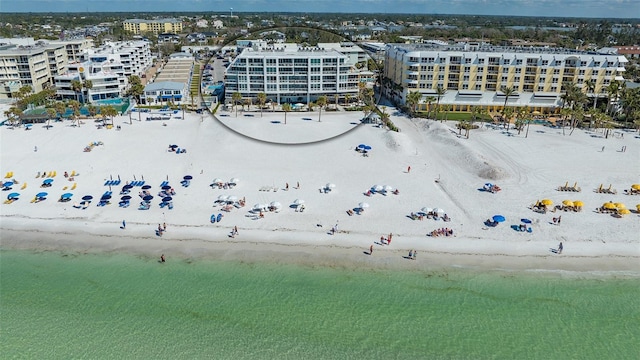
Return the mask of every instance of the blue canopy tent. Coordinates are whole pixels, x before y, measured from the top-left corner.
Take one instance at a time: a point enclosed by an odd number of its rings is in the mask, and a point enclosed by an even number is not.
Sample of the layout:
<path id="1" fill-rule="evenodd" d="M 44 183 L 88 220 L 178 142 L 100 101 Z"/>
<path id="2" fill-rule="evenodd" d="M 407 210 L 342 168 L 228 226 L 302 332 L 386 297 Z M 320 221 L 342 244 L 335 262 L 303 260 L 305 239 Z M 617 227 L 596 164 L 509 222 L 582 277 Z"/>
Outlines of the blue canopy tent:
<path id="1" fill-rule="evenodd" d="M 44 199 L 49 194 L 46 192 L 41 192 L 36 194 L 36 198 L 40 199 Z"/>
<path id="2" fill-rule="evenodd" d="M 10 189 L 14 184 L 14 182 L 10 181 L 3 183 L 3 189 L 6 190 Z"/>
<path id="3" fill-rule="evenodd" d="M 9 200 L 18 199 L 18 198 L 20 195 L 21 194 L 15 192 L 13 193 L 8 194 L 7 199 Z"/>
<path id="4" fill-rule="evenodd" d="M 48 179 L 43 180 L 43 184 L 50 184 L 55 180 L 50 178 Z"/>
<path id="5" fill-rule="evenodd" d="M 504 216 L 500 215 L 494 215 L 492 219 L 493 219 L 493 221 L 500 223 L 500 222 L 504 222 L 506 220 Z"/>

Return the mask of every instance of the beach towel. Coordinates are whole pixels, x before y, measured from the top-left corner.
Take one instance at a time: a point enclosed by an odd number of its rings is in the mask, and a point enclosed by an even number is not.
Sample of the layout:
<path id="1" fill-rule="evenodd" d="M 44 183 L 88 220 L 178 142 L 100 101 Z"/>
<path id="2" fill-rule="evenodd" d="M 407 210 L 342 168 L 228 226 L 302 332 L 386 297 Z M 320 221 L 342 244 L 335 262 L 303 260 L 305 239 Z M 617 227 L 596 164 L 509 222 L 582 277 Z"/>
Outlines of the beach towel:
<path id="1" fill-rule="evenodd" d="M 210 218 L 210 221 L 211 223 L 215 223 L 216 221 L 216 214 L 212 214 Z"/>

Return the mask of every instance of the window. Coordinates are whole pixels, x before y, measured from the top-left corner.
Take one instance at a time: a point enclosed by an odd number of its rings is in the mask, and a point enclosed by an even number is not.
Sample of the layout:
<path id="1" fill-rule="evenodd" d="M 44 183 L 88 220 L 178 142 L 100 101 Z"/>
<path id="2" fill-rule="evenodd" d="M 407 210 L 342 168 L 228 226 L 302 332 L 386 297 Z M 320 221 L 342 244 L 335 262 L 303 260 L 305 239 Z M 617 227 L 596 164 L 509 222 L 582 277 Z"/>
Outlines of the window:
<path id="1" fill-rule="evenodd" d="M 585 74 L 585 70 L 584 69 L 580 69 L 582 70 L 579 70 L 578 74 L 580 75 L 584 75 Z"/>
<path id="2" fill-rule="evenodd" d="M 592 76 L 597 76 L 599 72 L 598 70 L 593 70 L 592 74 L 594 75 Z"/>
<path id="3" fill-rule="evenodd" d="M 515 71 L 516 74 L 520 74 L 522 69 L 520 68 L 516 68 Z"/>
<path id="4" fill-rule="evenodd" d="M 593 65 L 594 67 L 598 67 L 601 66 L 601 62 L 599 61 L 595 61 Z"/>
<path id="5" fill-rule="evenodd" d="M 480 67 L 479 67 L 477 71 L 479 73 L 483 73 L 484 68 Z"/>
<path id="6" fill-rule="evenodd" d="M 440 74 L 439 76 L 438 74 L 438 80 L 444 80 L 444 74 Z"/>
<path id="7" fill-rule="evenodd" d="M 465 64 L 470 64 L 472 59 L 468 58 L 465 58 Z"/>
<path id="8" fill-rule="evenodd" d="M 464 72 L 467 73 L 471 72 L 470 71 L 470 66 L 465 66 L 464 68 Z"/>
<path id="9" fill-rule="evenodd" d="M 481 82 L 483 77 L 481 76 L 483 75 L 477 75 L 476 77 L 476 81 L 480 81 Z"/>
<path id="10" fill-rule="evenodd" d="M 475 90 L 482 90 L 482 85 L 480 84 L 476 84 L 475 86 Z"/>
<path id="11" fill-rule="evenodd" d="M 554 66 L 561 66 L 562 62 L 561 60 L 555 60 L 554 62 Z"/>
<path id="12" fill-rule="evenodd" d="M 485 63 L 485 59 L 478 59 L 478 64 L 484 64 Z"/>
<path id="13" fill-rule="evenodd" d="M 439 61 L 441 64 L 445 64 L 446 62 L 446 58 L 440 58 Z"/>
<path id="14" fill-rule="evenodd" d="M 507 82 L 508 78 L 507 76 L 502 76 L 501 81 L 503 82 Z"/>
<path id="15" fill-rule="evenodd" d="M 583 67 L 587 66 L 587 62 L 585 61 L 581 61 L 580 64 L 581 67 Z"/>
<path id="16" fill-rule="evenodd" d="M 549 62 L 548 60 L 542 60 L 542 66 L 548 66 Z"/>
<path id="17" fill-rule="evenodd" d="M 516 65 L 522 65 L 523 62 L 522 59 L 516 59 Z"/>
<path id="18" fill-rule="evenodd" d="M 509 72 L 509 69 L 507 68 L 503 68 L 502 71 L 503 74 L 505 74 Z"/>
<path id="19" fill-rule="evenodd" d="M 543 85 L 539 85 L 537 88 L 537 91 L 540 92 L 544 91 L 544 87 Z"/>
<path id="20" fill-rule="evenodd" d="M 553 72 L 554 75 L 558 75 L 560 72 L 560 70 L 558 69 L 554 69 Z"/>

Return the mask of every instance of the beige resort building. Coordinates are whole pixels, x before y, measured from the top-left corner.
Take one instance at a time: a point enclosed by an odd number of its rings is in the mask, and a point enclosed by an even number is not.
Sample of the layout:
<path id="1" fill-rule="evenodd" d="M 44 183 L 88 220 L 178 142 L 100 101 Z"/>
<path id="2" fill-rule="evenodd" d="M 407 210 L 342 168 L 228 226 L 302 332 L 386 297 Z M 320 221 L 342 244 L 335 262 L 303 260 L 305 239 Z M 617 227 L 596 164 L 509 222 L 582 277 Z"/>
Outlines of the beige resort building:
<path id="1" fill-rule="evenodd" d="M 490 112 L 500 112 L 505 102 L 505 95 L 499 90 L 504 86 L 513 88 L 515 93 L 509 96 L 507 105 L 511 107 L 522 107 L 543 113 L 558 112 L 561 106 L 562 83 L 573 82 L 590 97 L 596 96 L 603 98 L 607 97 L 606 88 L 611 82 L 623 80 L 622 75 L 627 58 L 620 55 L 608 55 L 567 49 L 543 47 L 503 47 L 474 43 L 451 45 L 423 43 L 419 44 L 390 44 L 386 45 L 384 74 L 385 84 L 383 91 L 387 97 L 404 105 L 410 92 L 419 91 L 423 97 L 419 107 L 423 110 L 427 108 L 426 97 L 437 97 L 437 87 L 447 90 L 440 98 L 440 104 L 449 106 L 452 111 L 470 111 L 472 106 L 483 106 Z M 596 82 L 594 91 L 588 91 L 586 85 L 589 80 Z"/>

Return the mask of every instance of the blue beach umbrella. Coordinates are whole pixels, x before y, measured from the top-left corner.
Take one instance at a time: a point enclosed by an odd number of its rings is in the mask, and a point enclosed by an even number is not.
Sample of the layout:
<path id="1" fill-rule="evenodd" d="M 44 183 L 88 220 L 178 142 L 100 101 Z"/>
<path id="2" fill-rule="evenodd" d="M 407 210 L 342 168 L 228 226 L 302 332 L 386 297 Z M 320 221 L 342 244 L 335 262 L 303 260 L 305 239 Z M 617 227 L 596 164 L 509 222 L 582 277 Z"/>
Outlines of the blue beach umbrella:
<path id="1" fill-rule="evenodd" d="M 500 215 L 494 215 L 493 217 L 493 221 L 497 222 L 501 223 L 499 222 L 504 222 L 506 220 L 504 216 Z"/>
<path id="2" fill-rule="evenodd" d="M 45 179 L 43 182 L 43 184 L 50 184 L 55 180 L 53 179 Z"/>
<path id="3" fill-rule="evenodd" d="M 82 200 L 87 201 L 89 201 L 93 199 L 93 196 L 89 195 L 86 195 L 82 197 Z"/>
<path id="4" fill-rule="evenodd" d="M 364 144 L 360 144 L 359 143 L 358 148 L 362 149 L 366 147 L 364 146 L 368 146 Z"/>
<path id="5" fill-rule="evenodd" d="M 21 194 L 15 192 L 13 193 L 8 194 L 8 195 L 7 199 L 11 200 L 12 199 L 17 199 L 20 195 Z"/>
<path id="6" fill-rule="evenodd" d="M 164 185 L 166 186 L 162 186 L 161 189 L 163 190 L 167 190 L 171 189 L 171 186 L 169 185 Z"/>
<path id="7" fill-rule="evenodd" d="M 190 175 L 187 175 L 182 178 L 185 180 L 191 180 L 194 178 Z"/>
<path id="8" fill-rule="evenodd" d="M 527 224 L 529 224 L 533 222 L 529 219 L 523 218 L 522 220 L 521 218 L 521 222 Z"/>
<path id="9" fill-rule="evenodd" d="M 129 184 L 123 186 L 123 190 L 129 190 L 133 188 L 133 186 Z"/>
<path id="10" fill-rule="evenodd" d="M 149 201 L 153 199 L 153 196 L 151 195 L 147 195 L 143 197 L 144 202 L 145 201 Z"/>
<path id="11" fill-rule="evenodd" d="M 147 190 L 151 188 L 151 185 L 146 185 L 142 186 L 143 191 L 144 190 Z"/>
<path id="12" fill-rule="evenodd" d="M 128 195 L 124 195 L 126 196 L 122 196 L 121 199 L 121 200 L 126 201 L 126 200 L 130 200 L 132 197 Z"/>
<path id="13" fill-rule="evenodd" d="M 35 197 L 39 198 L 43 198 L 47 196 L 49 194 L 46 192 L 41 192 L 35 195 L 37 196 Z"/>
<path id="14" fill-rule="evenodd" d="M 101 198 L 101 200 L 107 200 L 111 199 L 112 196 L 110 195 L 103 195 Z"/>
<path id="15" fill-rule="evenodd" d="M 172 197 L 165 197 L 161 200 L 164 202 L 167 202 L 172 201 Z"/>
<path id="16" fill-rule="evenodd" d="M 71 193 L 65 193 L 61 195 L 61 198 L 65 199 L 70 198 L 74 195 Z"/>
<path id="17" fill-rule="evenodd" d="M 372 148 L 371 146 L 365 145 L 363 149 L 368 151 L 369 150 L 373 149 Z"/>
<path id="18" fill-rule="evenodd" d="M 4 188 L 8 188 L 14 185 L 14 182 L 8 181 L 10 182 L 7 182 L 3 183 Z"/>

